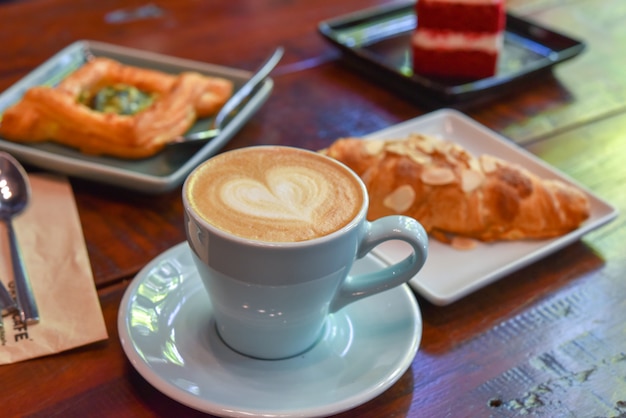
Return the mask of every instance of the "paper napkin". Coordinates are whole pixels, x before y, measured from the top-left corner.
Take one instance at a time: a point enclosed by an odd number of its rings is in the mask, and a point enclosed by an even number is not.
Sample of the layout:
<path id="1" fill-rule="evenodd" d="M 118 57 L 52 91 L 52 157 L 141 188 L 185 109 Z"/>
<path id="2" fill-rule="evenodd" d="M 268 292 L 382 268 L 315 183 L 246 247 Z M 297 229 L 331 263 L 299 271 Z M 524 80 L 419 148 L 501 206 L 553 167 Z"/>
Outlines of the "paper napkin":
<path id="1" fill-rule="evenodd" d="M 18 313 L 12 313 L 2 318 L 3 325 L 0 329 L 0 364 L 12 363 L 60 352 L 107 338 L 107 333 L 90 265 L 72 189 L 66 178 L 44 174 L 29 174 L 32 192 L 30 204 L 25 211 L 14 219 L 13 224 L 37 301 L 40 317 L 40 323 L 27 326 L 21 322 Z M 0 279 L 14 296 L 15 293 L 8 241 L 5 225 L 1 223 L 0 228 Z"/>

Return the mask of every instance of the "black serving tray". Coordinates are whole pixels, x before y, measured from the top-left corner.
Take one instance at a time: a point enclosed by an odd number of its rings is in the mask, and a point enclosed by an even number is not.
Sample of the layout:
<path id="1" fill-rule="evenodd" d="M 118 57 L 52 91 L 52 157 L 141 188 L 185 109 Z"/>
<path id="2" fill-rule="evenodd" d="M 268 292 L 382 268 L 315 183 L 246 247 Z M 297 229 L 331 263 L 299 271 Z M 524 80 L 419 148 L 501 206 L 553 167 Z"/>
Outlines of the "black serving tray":
<path id="1" fill-rule="evenodd" d="M 410 39 L 418 20 L 415 11 L 415 1 L 405 4 L 371 8 L 321 22 L 318 26 L 319 33 L 343 52 L 345 57 L 355 68 L 387 86 L 409 97 L 436 107 L 473 100 L 480 97 L 500 95 L 521 84 L 526 80 L 550 70 L 554 65 L 577 56 L 586 48 L 583 42 L 508 13 L 502 52 L 499 59 L 497 73 L 492 77 L 476 80 L 427 78 L 413 73 Z"/>

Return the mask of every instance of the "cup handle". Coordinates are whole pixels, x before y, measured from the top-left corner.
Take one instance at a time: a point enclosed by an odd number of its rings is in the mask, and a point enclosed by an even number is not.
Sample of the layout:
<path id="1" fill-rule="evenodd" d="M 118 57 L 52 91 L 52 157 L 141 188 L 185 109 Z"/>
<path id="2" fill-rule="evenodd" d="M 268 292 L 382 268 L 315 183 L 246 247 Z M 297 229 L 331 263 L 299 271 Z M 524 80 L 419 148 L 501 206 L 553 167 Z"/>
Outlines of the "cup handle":
<path id="1" fill-rule="evenodd" d="M 427 258 L 428 242 L 427 233 L 419 222 L 410 217 L 393 215 L 366 223 L 366 231 L 361 240 L 357 254 L 357 258 L 362 258 L 379 244 L 391 240 L 400 240 L 409 244 L 414 251 L 403 260 L 377 271 L 353 276 L 349 275 L 342 283 L 330 305 L 329 312 L 335 312 L 353 302 L 400 285 L 413 278 L 423 266 Z"/>

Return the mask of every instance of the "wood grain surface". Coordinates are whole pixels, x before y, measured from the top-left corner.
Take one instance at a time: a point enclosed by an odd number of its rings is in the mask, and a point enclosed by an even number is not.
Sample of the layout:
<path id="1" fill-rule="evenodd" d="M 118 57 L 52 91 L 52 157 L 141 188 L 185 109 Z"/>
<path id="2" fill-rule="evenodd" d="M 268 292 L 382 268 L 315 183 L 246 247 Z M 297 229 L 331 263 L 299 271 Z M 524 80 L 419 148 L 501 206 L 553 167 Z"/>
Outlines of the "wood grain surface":
<path id="1" fill-rule="evenodd" d="M 386 392 L 363 405 L 339 415 L 345 417 L 626 417 L 626 222 L 620 217 L 610 224 L 587 235 L 583 239 L 448 306 L 436 307 L 417 295 L 424 322 L 422 343 L 410 369 Z M 188 0 L 113 0 L 98 2 L 72 0 L 18 0 L 0 2 L 0 92 L 6 89 L 64 47 L 77 40 L 90 39 L 252 71 L 277 44 L 285 47 L 286 55 L 273 75 L 275 86 L 271 97 L 224 149 L 260 144 L 284 144 L 319 150 L 339 137 L 364 135 L 423 114 L 429 111 L 355 72 L 316 31 L 320 21 L 368 7 L 396 3 L 380 0 Z M 0 367 L 0 417 L 185 417 L 206 416 L 161 394 L 135 371 L 121 349 L 117 328 L 118 305 L 130 281 L 143 266 L 160 253 L 185 239 L 180 189 L 161 195 L 148 195 L 85 180 L 71 178 L 97 289 L 110 338 L 106 341 L 59 354 Z M 623 212 L 626 208 L 626 72 L 623 65 L 626 52 L 626 3 L 622 0 L 507 0 L 508 11 L 583 40 L 588 48 L 578 57 L 556 66 L 553 71 L 502 97 L 475 106 L 460 106 L 462 111 L 571 176 Z"/>

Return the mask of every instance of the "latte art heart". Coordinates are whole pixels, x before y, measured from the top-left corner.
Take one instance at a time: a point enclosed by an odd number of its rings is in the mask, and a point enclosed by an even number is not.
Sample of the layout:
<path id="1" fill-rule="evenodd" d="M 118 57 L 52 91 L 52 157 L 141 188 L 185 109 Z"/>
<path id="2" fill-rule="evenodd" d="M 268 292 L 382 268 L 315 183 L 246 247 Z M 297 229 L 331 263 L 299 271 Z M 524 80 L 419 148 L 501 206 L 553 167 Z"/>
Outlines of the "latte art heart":
<path id="1" fill-rule="evenodd" d="M 271 242 L 300 242 L 325 236 L 349 224 L 362 209 L 366 195 L 366 190 L 356 175 L 340 163 L 314 152 L 285 147 L 262 146 L 226 152 L 205 162 L 187 178 L 184 192 L 188 203 L 195 213 L 205 221 L 226 233 L 252 240 Z"/>
<path id="2" fill-rule="evenodd" d="M 220 190 L 221 199 L 229 207 L 246 215 L 273 220 L 295 220 L 314 223 L 313 212 L 325 201 L 328 190 L 328 185 L 324 183 L 324 178 L 315 171 L 300 167 L 277 167 L 269 170 L 266 174 L 265 182 L 250 178 L 236 178 L 225 183 Z"/>

